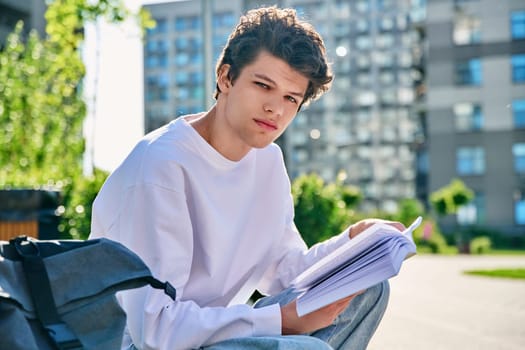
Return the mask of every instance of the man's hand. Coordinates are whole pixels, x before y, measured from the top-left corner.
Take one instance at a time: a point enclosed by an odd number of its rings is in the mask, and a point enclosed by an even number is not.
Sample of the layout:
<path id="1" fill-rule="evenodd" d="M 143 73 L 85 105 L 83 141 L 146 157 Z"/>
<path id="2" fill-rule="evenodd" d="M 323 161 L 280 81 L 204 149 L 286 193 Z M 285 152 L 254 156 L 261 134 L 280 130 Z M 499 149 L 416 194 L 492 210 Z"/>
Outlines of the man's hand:
<path id="1" fill-rule="evenodd" d="M 379 223 L 384 223 L 392 226 L 401 231 L 405 230 L 406 228 L 403 224 L 399 222 L 379 219 L 371 218 L 373 219 L 366 219 L 359 221 L 351 226 L 350 225 L 349 234 L 349 238 L 353 238 L 357 235 L 365 230 L 374 224 Z"/>
<path id="2" fill-rule="evenodd" d="M 298 315 L 296 309 L 296 302 L 295 300 L 281 308 L 282 328 L 282 334 L 285 335 L 302 334 L 309 333 L 328 326 L 332 324 L 338 315 L 346 309 L 353 298 L 362 293 L 361 291 L 348 297 L 339 300 L 322 308 L 300 317 Z"/>

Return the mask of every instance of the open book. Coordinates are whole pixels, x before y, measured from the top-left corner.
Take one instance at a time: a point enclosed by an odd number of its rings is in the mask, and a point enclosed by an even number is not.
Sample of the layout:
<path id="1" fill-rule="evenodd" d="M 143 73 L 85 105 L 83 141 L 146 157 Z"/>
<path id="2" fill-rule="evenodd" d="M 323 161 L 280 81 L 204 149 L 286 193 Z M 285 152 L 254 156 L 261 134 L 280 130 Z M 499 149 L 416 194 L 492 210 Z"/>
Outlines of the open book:
<path id="1" fill-rule="evenodd" d="M 297 312 L 299 316 L 307 314 L 331 303 L 377 284 L 398 274 L 402 263 L 406 259 L 416 254 L 416 246 L 412 237 L 412 232 L 420 225 L 422 218 L 418 217 L 407 229 L 402 232 L 390 225 L 382 223 L 374 224 L 356 236 L 327 256 L 321 259 L 294 279 L 292 286 L 299 294 L 297 301 Z"/>

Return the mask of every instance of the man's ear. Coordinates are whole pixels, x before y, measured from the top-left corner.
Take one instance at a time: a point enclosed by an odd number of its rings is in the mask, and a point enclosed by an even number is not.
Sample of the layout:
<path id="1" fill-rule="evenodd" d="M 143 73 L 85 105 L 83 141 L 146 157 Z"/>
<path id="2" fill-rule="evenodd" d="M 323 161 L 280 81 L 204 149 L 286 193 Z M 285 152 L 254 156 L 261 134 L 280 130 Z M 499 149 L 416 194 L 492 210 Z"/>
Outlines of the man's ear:
<path id="1" fill-rule="evenodd" d="M 231 86 L 232 85 L 228 75 L 230 69 L 230 65 L 228 64 L 223 64 L 219 69 L 217 83 L 219 88 L 222 93 L 227 92 Z"/>

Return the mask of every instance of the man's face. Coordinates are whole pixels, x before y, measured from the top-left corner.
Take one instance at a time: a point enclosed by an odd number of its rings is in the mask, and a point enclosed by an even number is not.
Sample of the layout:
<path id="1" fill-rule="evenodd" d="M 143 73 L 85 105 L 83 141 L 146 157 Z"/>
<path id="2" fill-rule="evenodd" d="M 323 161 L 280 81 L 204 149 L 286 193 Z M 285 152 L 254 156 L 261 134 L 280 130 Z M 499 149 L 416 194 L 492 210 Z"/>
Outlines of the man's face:
<path id="1" fill-rule="evenodd" d="M 243 149 L 262 148 L 274 141 L 281 135 L 296 115 L 301 104 L 308 85 L 308 79 L 292 68 L 284 61 L 266 52 L 262 51 L 251 64 L 244 67 L 233 84 L 227 79 L 228 65 L 222 67 L 219 74 L 218 83 L 222 92 L 219 96 L 220 109 L 224 116 L 232 142 L 238 142 Z"/>

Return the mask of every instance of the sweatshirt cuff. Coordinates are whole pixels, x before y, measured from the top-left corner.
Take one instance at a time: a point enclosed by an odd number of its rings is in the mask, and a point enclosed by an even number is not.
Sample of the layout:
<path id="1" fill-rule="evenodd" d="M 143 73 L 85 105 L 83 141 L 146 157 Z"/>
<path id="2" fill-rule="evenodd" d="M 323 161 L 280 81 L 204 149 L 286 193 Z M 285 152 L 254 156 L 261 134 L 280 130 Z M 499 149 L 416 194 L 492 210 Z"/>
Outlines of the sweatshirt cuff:
<path id="1" fill-rule="evenodd" d="M 255 316 L 256 322 L 254 322 L 253 331 L 253 336 L 266 336 L 281 335 L 282 331 L 281 320 L 281 310 L 279 304 L 273 304 L 263 307 L 253 309 Z"/>
<path id="2" fill-rule="evenodd" d="M 344 231 L 337 235 L 332 237 L 324 242 L 323 243 L 328 249 L 326 250 L 330 251 L 334 250 L 347 243 L 350 239 L 349 233 L 350 227 L 347 227 Z"/>

